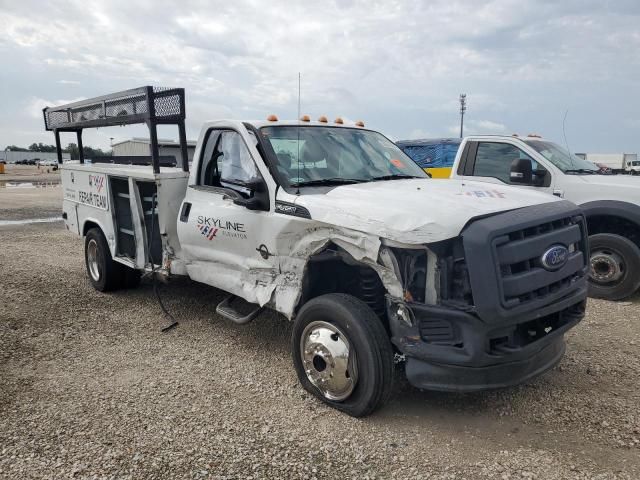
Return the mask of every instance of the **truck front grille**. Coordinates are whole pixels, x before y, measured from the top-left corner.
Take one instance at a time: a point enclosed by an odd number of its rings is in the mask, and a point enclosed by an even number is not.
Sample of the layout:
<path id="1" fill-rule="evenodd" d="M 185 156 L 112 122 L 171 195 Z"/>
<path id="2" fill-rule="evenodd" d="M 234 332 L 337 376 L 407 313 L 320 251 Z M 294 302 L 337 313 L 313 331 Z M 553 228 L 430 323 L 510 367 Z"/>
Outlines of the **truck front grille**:
<path id="1" fill-rule="evenodd" d="M 553 313 L 581 300 L 586 294 L 589 261 L 586 222 L 580 208 L 568 201 L 554 201 L 526 207 L 475 219 L 466 226 L 461 235 L 464 247 L 464 257 L 467 267 L 473 299 L 473 308 L 477 315 L 484 320 L 495 324 L 537 318 L 542 314 Z M 567 260 L 550 265 L 560 258 Z M 553 251 L 563 254 L 554 257 Z"/>
<path id="2" fill-rule="evenodd" d="M 499 265 L 499 279 L 502 296 L 501 300 L 505 308 L 511 308 L 534 300 L 556 295 L 566 289 L 583 276 L 587 258 L 586 236 L 583 217 L 578 215 L 556 219 L 548 222 L 515 230 L 501 235 L 493 240 L 496 258 Z M 554 271 L 545 268 L 542 262 L 542 258 L 545 252 L 554 245 L 561 245 L 567 248 L 569 252 L 566 262 L 562 267 Z"/>

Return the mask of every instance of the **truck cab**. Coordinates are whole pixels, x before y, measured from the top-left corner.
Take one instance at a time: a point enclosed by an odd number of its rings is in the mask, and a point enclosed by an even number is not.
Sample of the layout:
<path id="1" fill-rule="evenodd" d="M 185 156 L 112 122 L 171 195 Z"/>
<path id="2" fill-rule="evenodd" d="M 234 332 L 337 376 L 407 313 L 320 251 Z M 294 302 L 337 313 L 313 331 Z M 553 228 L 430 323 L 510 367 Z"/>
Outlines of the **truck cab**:
<path id="1" fill-rule="evenodd" d="M 257 320 L 263 308 L 273 309 L 293 322 L 291 344 L 293 364 L 302 386 L 325 403 L 352 416 L 365 416 L 386 402 L 393 392 L 394 358 L 404 359 L 406 378 L 418 388 L 462 392 L 509 386 L 529 380 L 558 364 L 565 350 L 564 334 L 583 319 L 586 304 L 587 252 L 586 224 L 580 210 L 570 202 L 535 191 L 463 180 L 435 181 L 384 135 L 361 124 L 347 125 L 340 119 L 330 124 L 326 118 L 279 121 L 274 115 L 263 121 L 216 120 L 203 124 L 192 164 L 188 165 L 184 137 L 184 91 L 148 87 L 45 109 L 45 125 L 55 133 L 58 146 L 60 132 L 81 133 L 83 128 L 145 122 L 150 128 L 151 145 L 149 166 L 113 163 L 62 165 L 65 226 L 84 238 L 87 273 L 93 286 L 102 292 L 137 286 L 141 274 L 154 281 L 160 276 L 168 279 L 182 275 L 229 293 L 215 311 L 238 326 Z M 181 166 L 160 166 L 155 125 L 170 122 L 178 123 L 184 155 Z"/>
<path id="2" fill-rule="evenodd" d="M 453 164 L 451 178 L 457 180 L 468 181 L 472 180 L 494 185 L 513 185 L 525 190 L 543 192 L 572 201 L 581 207 L 586 215 L 590 242 L 590 296 L 612 300 L 624 299 L 635 293 L 640 285 L 640 183 L 636 178 L 625 175 L 604 175 L 602 169 L 591 162 L 573 155 L 557 144 L 537 136 L 526 137 L 508 136 L 467 136 L 461 144 Z"/>

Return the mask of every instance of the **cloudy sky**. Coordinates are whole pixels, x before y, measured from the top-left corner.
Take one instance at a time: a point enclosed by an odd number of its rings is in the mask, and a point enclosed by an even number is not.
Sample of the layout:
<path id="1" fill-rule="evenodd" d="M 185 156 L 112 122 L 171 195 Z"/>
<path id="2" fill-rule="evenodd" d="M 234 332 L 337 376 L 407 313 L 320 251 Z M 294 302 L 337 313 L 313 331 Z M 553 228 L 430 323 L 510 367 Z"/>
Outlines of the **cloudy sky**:
<path id="1" fill-rule="evenodd" d="M 10 144 L 53 143 L 53 134 L 43 131 L 42 107 L 144 85 L 181 86 L 187 89 L 188 138 L 196 138 L 202 120 L 223 118 L 262 119 L 272 112 L 283 118 L 295 118 L 297 105 L 297 75 L 302 72 L 302 113 L 361 119 L 395 139 L 458 135 L 458 93 L 468 94 L 467 133 L 537 133 L 564 143 L 562 125 L 567 110 L 566 136 L 572 151 L 605 152 L 640 152 L 640 2 L 636 0 L 525 0 L 467 1 L 461 0 L 403 1 L 351 0 L 311 2 L 275 1 L 69 1 L 0 0 L 0 147 Z M 85 143 L 108 148 L 111 136 L 118 140 L 146 133 L 140 126 L 87 132 Z"/>

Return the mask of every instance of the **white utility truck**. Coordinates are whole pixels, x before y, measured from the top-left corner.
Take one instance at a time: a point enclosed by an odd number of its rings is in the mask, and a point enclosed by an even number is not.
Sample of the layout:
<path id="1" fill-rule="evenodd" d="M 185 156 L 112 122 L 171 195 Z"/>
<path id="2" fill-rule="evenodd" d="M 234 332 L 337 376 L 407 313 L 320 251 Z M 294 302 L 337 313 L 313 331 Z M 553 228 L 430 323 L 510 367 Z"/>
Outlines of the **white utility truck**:
<path id="1" fill-rule="evenodd" d="M 410 382 L 420 388 L 449 391 L 471 391 L 517 384 L 548 370 L 559 361 L 565 350 L 564 334 L 584 317 L 588 273 L 586 223 L 576 205 L 547 194 L 476 182 L 434 181 L 384 136 L 359 124 L 347 126 L 339 119 L 330 125 L 324 117 L 313 123 L 306 116 L 296 121 L 279 121 L 273 116 L 258 122 L 226 120 L 208 122 L 202 127 L 191 169 L 187 160 L 184 126 L 184 90 L 145 87 L 43 110 L 47 129 L 54 131 L 58 148 L 61 132 L 75 132 L 80 146 L 83 129 L 144 122 L 150 127 L 150 166 L 124 164 L 115 156 L 107 163 L 62 164 L 63 214 L 68 230 L 85 238 L 86 269 L 92 285 L 100 291 L 136 286 L 143 271 L 169 278 L 179 274 L 230 293 L 217 308 L 219 314 L 240 325 L 250 321 L 265 307 L 276 310 L 294 322 L 291 343 L 293 363 L 302 386 L 326 403 L 353 416 L 367 415 L 389 398 L 392 388 L 395 358 L 406 358 L 405 372 Z M 178 125 L 182 155 L 181 167 L 161 166 L 157 146 L 157 124 Z"/>
<path id="2" fill-rule="evenodd" d="M 471 136 L 464 139 L 458 151 L 452 170 L 451 178 L 464 181 L 473 180 L 498 185 L 518 185 L 524 190 L 545 192 L 569 200 L 582 208 L 587 220 L 590 249 L 590 296 L 612 300 L 623 299 L 635 293 L 640 285 L 640 182 L 635 178 L 623 175 L 603 175 L 601 169 L 589 161 L 576 157 L 558 145 L 536 135 L 527 137 L 505 136 Z"/>
<path id="3" fill-rule="evenodd" d="M 627 153 L 602 154 L 594 153 L 576 153 L 575 156 L 581 158 L 599 166 L 608 168 L 614 173 L 627 173 L 631 175 L 636 175 L 640 174 L 640 161 L 638 161 L 637 154 Z"/>

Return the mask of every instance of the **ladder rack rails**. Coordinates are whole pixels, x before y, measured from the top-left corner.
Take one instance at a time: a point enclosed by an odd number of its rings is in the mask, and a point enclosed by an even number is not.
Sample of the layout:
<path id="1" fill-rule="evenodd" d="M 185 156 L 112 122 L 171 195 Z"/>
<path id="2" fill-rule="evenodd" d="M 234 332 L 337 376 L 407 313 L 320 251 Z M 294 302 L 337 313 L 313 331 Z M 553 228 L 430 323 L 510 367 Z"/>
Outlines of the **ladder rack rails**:
<path id="1" fill-rule="evenodd" d="M 60 132 L 76 132 L 80 159 L 80 163 L 84 163 L 82 136 L 83 129 L 146 123 L 150 133 L 150 155 L 154 173 L 160 173 L 160 159 L 158 146 L 157 125 L 167 124 L 178 125 L 179 139 L 182 162 L 182 170 L 189 172 L 185 124 L 185 97 L 183 88 L 173 88 L 145 86 L 139 88 L 123 91 L 55 107 L 47 107 L 42 110 L 46 130 L 54 132 L 58 159 L 58 163 L 62 164 L 62 151 L 60 141 Z"/>

